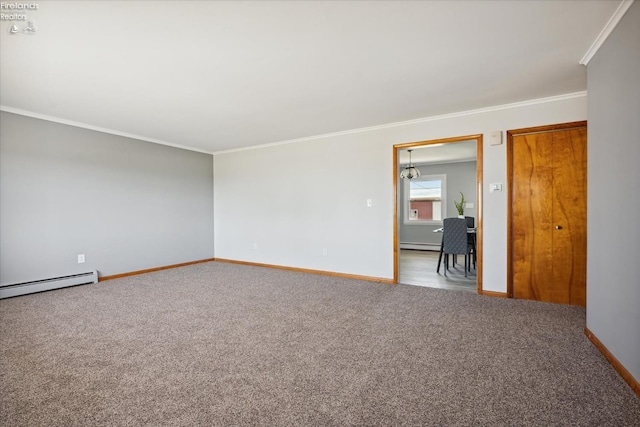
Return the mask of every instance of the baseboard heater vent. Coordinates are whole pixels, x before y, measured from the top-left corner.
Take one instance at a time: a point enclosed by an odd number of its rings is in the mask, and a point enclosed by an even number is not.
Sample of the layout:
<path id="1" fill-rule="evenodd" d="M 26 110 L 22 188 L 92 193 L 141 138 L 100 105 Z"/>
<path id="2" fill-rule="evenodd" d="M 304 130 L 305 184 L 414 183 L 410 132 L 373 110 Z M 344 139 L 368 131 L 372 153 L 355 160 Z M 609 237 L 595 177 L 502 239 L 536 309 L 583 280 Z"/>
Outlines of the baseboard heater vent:
<path id="1" fill-rule="evenodd" d="M 95 270 L 89 272 L 70 275 L 27 282 L 5 285 L 0 286 L 0 299 L 44 291 L 56 289 L 64 287 L 93 283 L 98 283 L 98 272 Z"/>
<path id="2" fill-rule="evenodd" d="M 407 249 L 424 250 L 439 251 L 441 244 L 439 243 L 432 243 L 404 242 L 400 242 L 399 245 L 400 249 Z"/>

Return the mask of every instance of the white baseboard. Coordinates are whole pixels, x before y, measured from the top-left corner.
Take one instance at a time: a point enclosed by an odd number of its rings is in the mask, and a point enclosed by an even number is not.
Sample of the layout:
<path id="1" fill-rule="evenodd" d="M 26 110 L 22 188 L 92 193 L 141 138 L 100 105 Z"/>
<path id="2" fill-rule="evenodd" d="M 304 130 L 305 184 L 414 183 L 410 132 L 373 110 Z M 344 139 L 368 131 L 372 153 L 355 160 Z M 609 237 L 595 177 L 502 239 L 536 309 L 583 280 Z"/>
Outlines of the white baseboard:
<path id="1" fill-rule="evenodd" d="M 429 243 L 407 242 L 400 242 L 399 245 L 400 249 L 408 249 L 423 250 L 440 251 L 440 243 Z"/>

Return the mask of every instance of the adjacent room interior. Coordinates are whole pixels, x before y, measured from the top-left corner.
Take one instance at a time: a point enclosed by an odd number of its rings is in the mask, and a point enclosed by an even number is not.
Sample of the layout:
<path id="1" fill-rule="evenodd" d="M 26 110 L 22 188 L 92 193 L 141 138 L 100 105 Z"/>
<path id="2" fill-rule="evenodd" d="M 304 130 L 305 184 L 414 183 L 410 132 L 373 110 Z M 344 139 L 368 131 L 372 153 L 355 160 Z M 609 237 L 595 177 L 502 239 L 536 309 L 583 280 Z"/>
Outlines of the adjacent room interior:
<path id="1" fill-rule="evenodd" d="M 478 223 L 477 204 L 478 196 L 478 173 L 477 160 L 478 138 L 469 140 L 440 142 L 432 141 L 423 145 L 415 145 L 399 151 L 399 171 L 413 166 L 420 171 L 420 176 L 412 179 L 401 178 L 397 183 L 398 203 L 398 223 L 399 267 L 398 282 L 404 284 L 475 292 L 479 290 L 477 276 L 478 267 L 477 250 L 468 272 L 455 267 L 465 263 L 452 264 L 451 274 L 445 275 L 442 265 L 443 218 L 459 216 L 467 219 L 470 233 L 469 241 L 476 249 L 476 234 Z"/>

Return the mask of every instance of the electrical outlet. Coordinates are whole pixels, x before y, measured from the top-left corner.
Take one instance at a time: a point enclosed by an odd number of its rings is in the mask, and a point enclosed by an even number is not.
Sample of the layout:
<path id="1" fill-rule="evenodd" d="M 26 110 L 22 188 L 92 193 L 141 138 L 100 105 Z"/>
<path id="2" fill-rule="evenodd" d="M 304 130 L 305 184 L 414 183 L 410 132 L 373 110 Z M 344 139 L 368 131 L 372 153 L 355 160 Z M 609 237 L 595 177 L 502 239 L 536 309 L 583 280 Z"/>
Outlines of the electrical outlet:
<path id="1" fill-rule="evenodd" d="M 323 248 L 323 256 L 327 256 L 328 255 L 328 251 L 327 248 Z"/>
<path id="2" fill-rule="evenodd" d="M 258 243 L 256 242 L 254 242 L 253 246 L 254 250 L 257 250 L 258 248 Z"/>
<path id="3" fill-rule="evenodd" d="M 80 263 L 85 263 L 85 254 L 78 254 L 77 257 L 77 261 L 80 265 Z"/>

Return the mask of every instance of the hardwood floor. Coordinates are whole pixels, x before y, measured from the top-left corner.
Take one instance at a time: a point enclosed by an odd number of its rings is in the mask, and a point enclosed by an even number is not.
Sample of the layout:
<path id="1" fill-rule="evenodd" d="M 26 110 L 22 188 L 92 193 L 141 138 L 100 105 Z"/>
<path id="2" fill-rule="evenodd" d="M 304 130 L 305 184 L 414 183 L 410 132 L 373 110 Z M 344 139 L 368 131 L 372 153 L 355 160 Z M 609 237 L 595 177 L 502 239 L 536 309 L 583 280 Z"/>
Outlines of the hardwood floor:
<path id="1" fill-rule="evenodd" d="M 445 277 L 444 274 L 444 265 L 441 264 L 440 273 L 436 273 L 439 252 L 435 251 L 428 251 L 401 249 L 399 260 L 399 283 L 404 284 L 473 292 L 477 292 L 477 270 L 472 267 L 466 278 L 464 275 L 464 256 L 458 256 L 458 262 L 455 268 L 451 266 Z"/>

